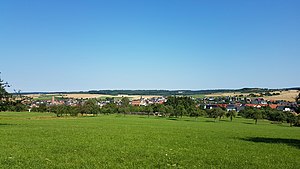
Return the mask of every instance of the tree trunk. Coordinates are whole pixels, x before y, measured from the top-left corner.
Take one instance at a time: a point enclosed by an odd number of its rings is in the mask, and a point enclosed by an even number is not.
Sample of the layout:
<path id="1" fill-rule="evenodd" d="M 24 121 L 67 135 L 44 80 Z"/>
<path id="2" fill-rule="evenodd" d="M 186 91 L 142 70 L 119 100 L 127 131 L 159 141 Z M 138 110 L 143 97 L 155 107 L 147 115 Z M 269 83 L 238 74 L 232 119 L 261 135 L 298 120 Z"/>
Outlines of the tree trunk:
<path id="1" fill-rule="evenodd" d="M 257 124 L 258 119 L 255 119 L 255 124 Z"/>

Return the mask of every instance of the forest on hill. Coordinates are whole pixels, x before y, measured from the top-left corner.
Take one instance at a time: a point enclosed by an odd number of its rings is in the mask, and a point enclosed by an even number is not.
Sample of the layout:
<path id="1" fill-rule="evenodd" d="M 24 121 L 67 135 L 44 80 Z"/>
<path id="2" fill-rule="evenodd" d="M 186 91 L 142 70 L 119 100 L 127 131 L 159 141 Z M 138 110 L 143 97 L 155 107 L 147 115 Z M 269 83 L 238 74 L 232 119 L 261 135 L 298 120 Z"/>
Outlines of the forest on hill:
<path id="1" fill-rule="evenodd" d="M 206 94 L 219 93 L 230 92 L 251 93 L 274 92 L 278 91 L 293 90 L 300 90 L 300 87 L 295 87 L 293 88 L 272 89 L 264 88 L 252 88 L 232 89 L 218 89 L 198 90 L 92 90 L 88 91 L 60 92 L 23 92 L 22 94 L 74 94 L 95 94 L 116 95 L 157 95 L 161 96 L 182 95 L 186 95 L 184 96 L 191 95 L 197 95 Z"/>

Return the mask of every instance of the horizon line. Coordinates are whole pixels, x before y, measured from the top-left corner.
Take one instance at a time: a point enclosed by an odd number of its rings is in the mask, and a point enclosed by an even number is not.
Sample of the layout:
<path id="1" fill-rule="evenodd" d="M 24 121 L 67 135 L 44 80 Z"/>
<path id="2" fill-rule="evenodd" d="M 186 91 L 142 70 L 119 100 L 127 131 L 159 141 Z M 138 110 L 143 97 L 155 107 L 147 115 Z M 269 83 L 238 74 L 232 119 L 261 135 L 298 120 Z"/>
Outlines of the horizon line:
<path id="1" fill-rule="evenodd" d="M 291 90 L 295 89 L 296 90 L 300 90 L 300 86 L 296 86 L 292 87 L 286 87 L 276 88 L 258 87 L 251 87 L 233 88 L 216 88 L 198 89 L 98 89 L 80 90 L 74 90 L 56 91 L 23 91 L 21 90 L 20 94 L 25 93 L 71 93 L 82 92 L 101 91 L 197 91 L 216 90 L 233 90 L 252 89 L 259 89 L 278 90 L 284 90 L 288 89 Z M 17 93 L 13 91 L 8 93 Z"/>

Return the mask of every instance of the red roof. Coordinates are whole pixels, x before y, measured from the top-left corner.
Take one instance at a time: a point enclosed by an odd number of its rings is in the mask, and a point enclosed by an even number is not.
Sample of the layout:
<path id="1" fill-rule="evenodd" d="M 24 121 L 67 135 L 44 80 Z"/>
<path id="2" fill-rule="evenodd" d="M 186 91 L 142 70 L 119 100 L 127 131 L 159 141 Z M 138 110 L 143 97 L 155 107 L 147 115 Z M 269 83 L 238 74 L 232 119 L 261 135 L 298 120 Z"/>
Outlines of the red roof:
<path id="1" fill-rule="evenodd" d="M 226 108 L 227 106 L 227 104 L 219 104 L 216 106 Z"/>
<path id="2" fill-rule="evenodd" d="M 251 107 L 265 107 L 269 105 L 265 104 L 247 104 L 244 106 Z"/>
<path id="3" fill-rule="evenodd" d="M 277 104 L 269 104 L 269 107 L 273 109 L 276 109 L 277 108 Z"/>
<path id="4" fill-rule="evenodd" d="M 131 103 L 131 105 L 138 106 L 140 105 L 141 101 L 139 100 L 133 100 Z"/>
<path id="5" fill-rule="evenodd" d="M 162 100 L 161 99 L 160 101 L 156 103 L 160 104 L 164 104 L 164 101 Z"/>
<path id="6" fill-rule="evenodd" d="M 256 105 L 254 104 L 247 104 L 244 106 L 251 107 L 256 107 Z"/>

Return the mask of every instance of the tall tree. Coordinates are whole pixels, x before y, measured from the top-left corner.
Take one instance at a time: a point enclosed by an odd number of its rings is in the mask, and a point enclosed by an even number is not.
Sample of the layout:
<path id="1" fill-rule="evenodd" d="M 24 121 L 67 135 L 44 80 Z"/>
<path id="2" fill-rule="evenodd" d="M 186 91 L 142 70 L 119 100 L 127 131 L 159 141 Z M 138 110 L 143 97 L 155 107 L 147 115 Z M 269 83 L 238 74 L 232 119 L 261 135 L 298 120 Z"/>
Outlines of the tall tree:
<path id="1" fill-rule="evenodd" d="M 211 118 L 214 118 L 215 123 L 218 116 L 218 111 L 216 109 L 212 109 L 210 114 Z"/>
<path id="2" fill-rule="evenodd" d="M 7 109 L 8 104 L 10 95 L 6 90 L 7 87 L 10 87 L 8 83 L 3 81 L 1 78 L 1 76 L 0 77 L 0 111 L 3 111 Z M 1 71 L 0 74 L 1 75 Z"/>
<path id="3" fill-rule="evenodd" d="M 219 108 L 214 109 L 217 111 L 217 114 L 219 118 L 219 120 L 224 116 L 226 112 L 222 109 L 220 108 Z"/>
<path id="4" fill-rule="evenodd" d="M 85 114 L 93 114 L 95 117 L 100 111 L 100 109 L 98 105 L 97 106 L 97 101 L 94 99 L 90 99 L 86 101 L 83 106 L 83 110 L 85 111 Z"/>
<path id="5" fill-rule="evenodd" d="M 196 120 L 199 116 L 202 116 L 206 114 L 206 112 L 200 108 L 198 107 L 191 107 L 187 110 L 190 116 L 191 117 L 195 117 Z"/>
<path id="6" fill-rule="evenodd" d="M 148 116 L 149 119 L 151 113 L 153 113 L 153 109 L 151 105 L 148 105 L 145 109 Z"/>
<path id="7" fill-rule="evenodd" d="M 8 98 L 9 94 L 6 90 L 5 88 L 10 87 L 8 83 L 3 81 L 1 78 L 1 76 L 0 77 L 0 100 L 2 100 Z M 0 73 L 1 74 L 1 71 Z"/>
<path id="8" fill-rule="evenodd" d="M 176 116 L 177 118 L 177 113 L 179 113 L 182 119 L 183 115 L 187 112 L 186 111 L 185 107 L 181 104 L 179 104 L 176 108 Z"/>
<path id="9" fill-rule="evenodd" d="M 128 98 L 126 97 L 122 97 L 121 102 L 122 107 L 128 107 L 129 106 L 129 102 L 130 102 Z"/>
<path id="10" fill-rule="evenodd" d="M 230 117 L 230 121 L 232 121 L 234 116 L 235 118 L 237 114 L 238 113 L 234 110 L 232 110 L 228 111 L 225 115 L 227 116 L 225 117 Z"/>
<path id="11" fill-rule="evenodd" d="M 295 100 L 298 104 L 300 100 L 300 92 L 297 97 L 296 96 Z"/>
<path id="12" fill-rule="evenodd" d="M 262 112 L 261 111 L 257 109 L 258 110 L 253 111 L 253 119 L 255 120 L 255 124 L 257 124 L 258 120 L 258 119 L 262 119 L 263 115 L 262 117 Z"/>
<path id="13" fill-rule="evenodd" d="M 173 116 L 174 112 L 174 108 L 172 106 L 168 105 L 166 107 L 165 105 L 165 110 L 167 115 L 169 116 Z"/>
<path id="14" fill-rule="evenodd" d="M 119 107 L 118 110 L 119 113 L 123 113 L 124 117 L 125 117 L 126 114 L 130 112 L 130 108 L 128 107 Z M 113 111 L 111 107 L 110 109 L 112 111 Z"/>
<path id="15" fill-rule="evenodd" d="M 288 113 L 287 116 L 287 123 L 289 123 L 292 128 L 293 125 L 294 124 L 297 122 L 297 116 L 293 113 Z"/>

